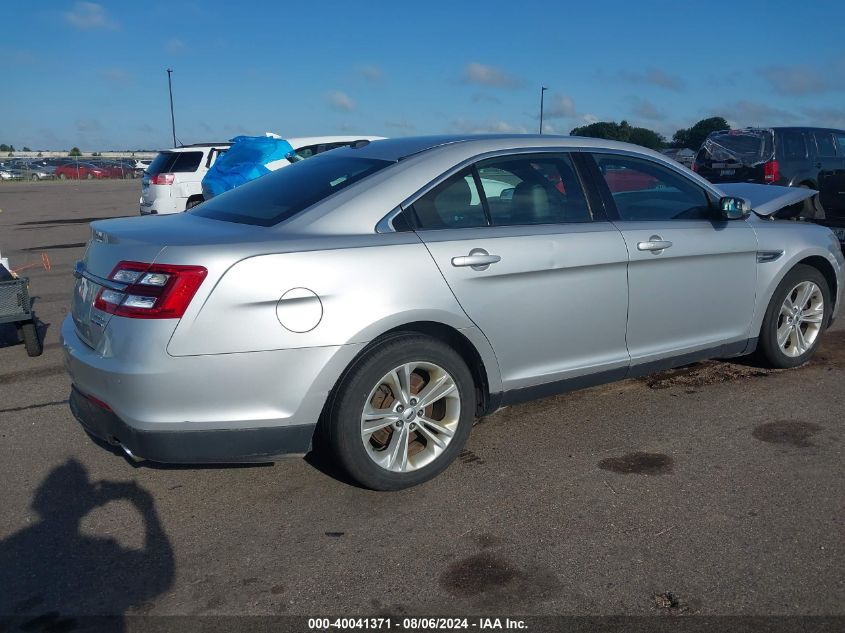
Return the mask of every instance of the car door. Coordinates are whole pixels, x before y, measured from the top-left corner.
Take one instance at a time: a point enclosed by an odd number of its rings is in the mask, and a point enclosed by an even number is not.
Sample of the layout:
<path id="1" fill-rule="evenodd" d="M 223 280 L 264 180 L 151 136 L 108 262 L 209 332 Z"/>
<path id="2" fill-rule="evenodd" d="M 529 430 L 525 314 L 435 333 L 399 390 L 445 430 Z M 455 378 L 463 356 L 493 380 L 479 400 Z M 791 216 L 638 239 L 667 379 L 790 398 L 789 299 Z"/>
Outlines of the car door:
<path id="1" fill-rule="evenodd" d="M 489 340 L 497 356 L 508 403 L 597 381 L 624 377 L 629 364 L 625 341 L 627 300 L 626 249 L 620 232 L 601 214 L 594 215 L 584 191 L 582 180 L 570 154 L 517 154 L 488 159 L 439 181 L 407 209 L 418 233 L 465 312 Z"/>
<path id="2" fill-rule="evenodd" d="M 746 344 L 755 303 L 757 238 L 751 226 L 744 220 L 725 221 L 716 218 L 714 203 L 703 188 L 680 170 L 649 158 L 622 153 L 594 153 L 594 173 L 602 192 L 608 212 L 623 235 L 629 253 L 627 345 L 632 365 L 632 375 L 675 364 L 686 355 L 690 360 L 742 350 Z"/>
<path id="3" fill-rule="evenodd" d="M 820 175 L 820 200 L 828 216 L 832 218 L 842 218 L 845 214 L 845 132 L 818 131 L 814 133 L 818 150 Z"/>

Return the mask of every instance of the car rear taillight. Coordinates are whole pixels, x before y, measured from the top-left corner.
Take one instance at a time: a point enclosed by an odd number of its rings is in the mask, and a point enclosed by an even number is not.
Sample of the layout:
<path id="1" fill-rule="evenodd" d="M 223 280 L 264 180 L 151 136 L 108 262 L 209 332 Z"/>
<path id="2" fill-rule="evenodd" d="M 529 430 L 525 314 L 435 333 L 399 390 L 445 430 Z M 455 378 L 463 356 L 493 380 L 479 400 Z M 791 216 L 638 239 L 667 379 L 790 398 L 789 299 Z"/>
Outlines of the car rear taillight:
<path id="1" fill-rule="evenodd" d="M 155 175 L 150 178 L 150 184 L 155 185 L 172 185 L 175 177 L 173 173 L 161 173 Z"/>
<path id="2" fill-rule="evenodd" d="M 763 164 L 764 181 L 768 183 L 777 182 L 780 178 L 779 164 L 777 160 L 772 160 Z"/>
<path id="3" fill-rule="evenodd" d="M 95 300 L 94 307 L 105 312 L 124 317 L 158 319 L 181 318 L 207 274 L 207 270 L 200 266 L 192 266 L 161 264 L 151 264 L 129 261 L 120 261 L 108 278 L 122 284 L 126 284 L 126 288 L 121 291 L 105 288 L 100 290 Z"/>

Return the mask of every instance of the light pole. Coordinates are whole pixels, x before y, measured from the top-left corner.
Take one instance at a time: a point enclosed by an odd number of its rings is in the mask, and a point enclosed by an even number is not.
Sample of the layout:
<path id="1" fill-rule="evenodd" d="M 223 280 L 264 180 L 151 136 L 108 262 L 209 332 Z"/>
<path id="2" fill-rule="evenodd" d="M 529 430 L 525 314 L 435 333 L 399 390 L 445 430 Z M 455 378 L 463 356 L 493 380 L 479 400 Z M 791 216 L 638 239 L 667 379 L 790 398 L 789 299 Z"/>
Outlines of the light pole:
<path id="1" fill-rule="evenodd" d="M 168 79 L 168 83 L 170 99 L 171 125 L 172 124 L 173 147 L 176 147 L 175 122 L 173 104 L 172 88 L 171 75 L 173 70 L 169 68 L 167 69 Z"/>
<path id="2" fill-rule="evenodd" d="M 541 85 L 540 108 L 539 131 L 540 136 L 543 132 L 543 124 L 544 102 L 544 93 L 549 89 L 546 87 Z"/>

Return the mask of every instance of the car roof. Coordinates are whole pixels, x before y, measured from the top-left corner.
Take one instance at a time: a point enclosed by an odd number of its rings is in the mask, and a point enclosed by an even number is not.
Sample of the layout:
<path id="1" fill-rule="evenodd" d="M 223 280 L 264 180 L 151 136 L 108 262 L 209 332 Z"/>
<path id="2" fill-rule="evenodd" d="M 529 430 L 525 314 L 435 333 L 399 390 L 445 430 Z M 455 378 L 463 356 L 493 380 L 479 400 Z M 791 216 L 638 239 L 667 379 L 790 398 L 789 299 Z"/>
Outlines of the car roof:
<path id="1" fill-rule="evenodd" d="M 222 147 L 229 147 L 233 144 L 228 141 L 215 143 L 200 143 L 184 145 L 181 145 L 177 147 L 160 150 L 160 152 L 179 152 L 192 151 L 217 148 Z"/>
<path id="2" fill-rule="evenodd" d="M 532 148 L 586 148 L 627 150 L 651 155 L 665 160 L 663 155 L 641 146 L 610 140 L 587 137 L 527 134 L 486 134 L 484 135 L 448 135 L 404 137 L 374 141 L 360 148 L 342 148 L 335 151 L 375 159 L 398 161 L 425 152 L 459 145 L 462 151 L 470 155 L 476 155 L 491 151 Z"/>
<path id="3" fill-rule="evenodd" d="M 359 140 L 367 140 L 371 141 L 378 140 L 383 140 L 385 137 L 370 135 L 327 135 L 325 136 L 301 137 L 291 137 L 285 139 L 295 148 L 318 144 L 337 143 L 351 142 Z"/>

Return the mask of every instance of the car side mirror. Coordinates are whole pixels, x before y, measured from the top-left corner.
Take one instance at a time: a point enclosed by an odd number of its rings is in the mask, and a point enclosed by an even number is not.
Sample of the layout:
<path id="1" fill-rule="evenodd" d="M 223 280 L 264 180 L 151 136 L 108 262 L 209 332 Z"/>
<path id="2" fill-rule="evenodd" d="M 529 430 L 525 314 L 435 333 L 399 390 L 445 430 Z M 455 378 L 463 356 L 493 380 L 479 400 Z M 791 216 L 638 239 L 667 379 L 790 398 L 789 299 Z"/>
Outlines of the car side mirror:
<path id="1" fill-rule="evenodd" d="M 728 220 L 733 220 L 742 219 L 748 216 L 751 210 L 749 203 L 744 199 L 730 196 L 720 198 L 719 203 L 720 214 L 723 219 Z"/>

